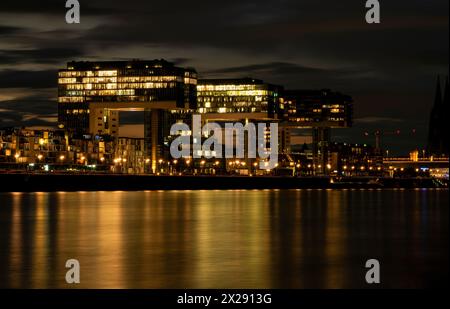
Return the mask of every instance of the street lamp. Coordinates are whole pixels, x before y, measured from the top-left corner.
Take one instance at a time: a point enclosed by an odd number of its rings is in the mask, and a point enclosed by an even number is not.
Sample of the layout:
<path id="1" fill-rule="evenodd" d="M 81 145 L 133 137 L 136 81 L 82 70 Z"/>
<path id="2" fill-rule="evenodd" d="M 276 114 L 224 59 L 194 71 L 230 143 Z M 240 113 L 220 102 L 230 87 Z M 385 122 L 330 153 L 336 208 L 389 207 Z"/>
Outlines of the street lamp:
<path id="1" fill-rule="evenodd" d="M 158 165 L 157 169 L 160 171 L 156 174 L 159 175 L 160 175 L 161 172 L 163 172 L 163 165 L 161 165 L 165 162 L 161 159 L 159 159 L 158 161 Z"/>
<path id="2" fill-rule="evenodd" d="M 206 162 L 207 161 L 203 160 L 200 162 L 201 167 L 201 171 L 199 172 L 204 173 L 205 171 L 204 170 L 204 166 Z"/>
<path id="3" fill-rule="evenodd" d="M 177 169 L 178 160 L 176 159 L 172 161 L 173 165 L 173 168 L 171 165 L 170 169 L 171 167 L 171 174 L 172 174 L 174 170 L 176 174 L 178 172 Z"/>
<path id="4" fill-rule="evenodd" d="M 19 163 L 20 155 L 19 153 L 16 153 L 14 157 L 15 157 L 16 163 Z"/>
<path id="5" fill-rule="evenodd" d="M 61 160 L 61 165 L 63 165 L 65 158 L 64 154 L 63 156 L 62 154 L 59 158 L 60 162 Z"/>

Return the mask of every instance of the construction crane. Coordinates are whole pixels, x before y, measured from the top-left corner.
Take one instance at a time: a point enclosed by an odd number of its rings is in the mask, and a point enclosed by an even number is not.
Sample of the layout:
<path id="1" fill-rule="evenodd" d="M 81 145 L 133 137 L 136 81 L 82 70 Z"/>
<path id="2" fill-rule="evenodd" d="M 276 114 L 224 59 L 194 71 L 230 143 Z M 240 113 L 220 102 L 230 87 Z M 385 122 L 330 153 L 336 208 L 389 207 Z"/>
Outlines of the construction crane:
<path id="1" fill-rule="evenodd" d="M 381 143 L 381 137 L 384 136 L 400 136 L 403 132 L 399 129 L 393 131 L 389 131 L 377 130 L 373 132 L 364 132 L 364 136 L 366 137 L 373 136 L 375 137 L 375 152 L 379 154 L 381 154 L 382 150 Z M 411 132 L 412 135 L 415 135 L 417 131 L 415 130 L 417 129 L 412 129 Z"/>

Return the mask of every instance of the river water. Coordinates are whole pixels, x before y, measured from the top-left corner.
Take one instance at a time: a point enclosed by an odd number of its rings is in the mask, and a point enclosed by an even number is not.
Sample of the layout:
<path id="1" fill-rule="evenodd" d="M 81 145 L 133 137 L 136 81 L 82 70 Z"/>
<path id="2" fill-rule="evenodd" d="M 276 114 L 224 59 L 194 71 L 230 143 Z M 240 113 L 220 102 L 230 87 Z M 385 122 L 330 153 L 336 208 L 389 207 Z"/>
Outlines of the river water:
<path id="1" fill-rule="evenodd" d="M 41 193 L 0 193 L 0 288 L 74 288 L 65 281 L 67 259 L 77 259 L 80 264 L 81 283 L 74 287 L 81 288 L 365 288 L 370 287 L 365 280 L 365 261 L 376 258 L 381 264 L 381 288 L 397 287 L 410 288 L 438 285 L 448 280 L 449 236 L 449 190 L 391 190 L 264 190 L 109 192 Z"/>

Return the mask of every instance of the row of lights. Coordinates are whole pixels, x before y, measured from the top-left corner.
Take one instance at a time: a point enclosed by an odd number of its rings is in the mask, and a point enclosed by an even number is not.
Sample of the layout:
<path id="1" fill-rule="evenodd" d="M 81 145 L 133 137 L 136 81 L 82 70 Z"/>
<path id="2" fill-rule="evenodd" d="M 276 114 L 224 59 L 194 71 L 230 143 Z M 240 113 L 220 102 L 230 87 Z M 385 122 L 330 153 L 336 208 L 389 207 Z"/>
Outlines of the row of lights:
<path id="1" fill-rule="evenodd" d="M 240 166 L 244 167 L 247 166 L 247 163 L 243 161 L 236 160 L 228 163 L 229 166 Z M 216 161 L 212 164 L 215 166 L 220 166 L 220 161 Z M 204 160 L 200 161 L 200 165 L 202 165 L 202 166 L 206 164 L 206 162 L 207 161 Z M 161 159 L 157 161 L 160 164 L 164 164 L 165 162 L 165 161 Z M 178 164 L 178 160 L 174 160 L 171 162 L 175 165 Z M 186 164 L 189 165 L 190 165 L 191 161 L 188 159 L 186 159 Z M 259 163 L 255 162 L 252 166 L 257 167 Z M 146 163 L 150 163 L 151 160 L 147 158 Z M 265 162 L 265 165 L 266 167 L 270 164 L 267 162 Z M 278 167 L 279 166 L 278 163 L 274 166 Z M 170 162 L 166 162 L 168 163 L 170 164 Z"/>
<path id="2" fill-rule="evenodd" d="M 38 156 L 37 154 L 37 159 L 40 161 L 45 157 L 41 154 L 39 154 Z M 62 154 L 59 158 L 60 161 L 64 161 L 66 157 L 63 155 Z M 14 157 L 17 159 L 21 158 L 20 157 L 20 154 L 18 153 L 16 153 Z M 86 158 L 87 157 L 83 156 L 80 158 L 82 162 L 86 160 Z M 104 162 L 106 158 L 102 157 L 100 159 L 101 162 Z M 124 162 L 126 162 L 126 159 L 123 159 Z M 115 161 L 116 162 L 117 158 Z"/>
<path id="3" fill-rule="evenodd" d="M 229 166 L 240 166 L 244 167 L 248 164 L 247 163 L 243 161 L 235 160 L 237 161 L 228 162 Z M 350 169 L 354 171 L 356 168 L 355 166 L 351 166 L 351 167 L 344 165 L 342 170 L 346 170 Z M 375 168 L 371 166 L 367 169 L 372 171 L 376 169 L 376 170 L 380 171 L 384 168 L 380 167 Z M 331 164 L 327 164 L 326 166 L 328 170 L 331 170 L 332 168 Z M 361 166 L 360 169 L 361 171 L 365 171 L 367 168 L 365 166 Z M 314 165 L 308 164 L 307 166 L 309 169 L 313 167 L 313 168 L 317 167 Z M 126 159 L 116 159 L 115 162 L 120 162 L 121 160 L 126 162 Z M 216 166 L 220 165 L 220 161 L 215 161 L 214 166 Z M 203 160 L 199 163 L 202 165 L 205 165 L 207 161 Z M 161 158 L 158 162 L 161 164 L 166 163 Z M 175 165 L 178 163 L 178 159 L 171 162 Z M 297 168 L 301 168 L 301 164 L 296 164 L 295 167 Z M 253 165 L 255 167 L 259 166 L 257 162 L 256 161 Z M 322 165 L 317 165 L 318 170 L 322 168 Z M 151 159 L 146 159 L 146 163 L 150 163 Z M 190 164 L 191 160 L 186 160 L 186 164 Z M 391 170 L 397 171 L 397 168 L 394 168 L 390 167 Z M 270 164 L 267 162 L 265 162 L 265 166 L 267 166 Z M 275 166 L 277 167 L 279 166 L 278 162 Z M 399 170 L 404 171 L 404 167 Z M 292 167 L 295 164 L 291 164 Z M 416 169 L 417 172 L 420 169 Z"/>
<path id="4" fill-rule="evenodd" d="M 247 162 L 237 160 L 233 162 L 229 162 L 230 166 L 236 165 L 245 167 Z M 118 158 L 114 159 L 114 163 L 127 162 L 127 158 Z M 390 165 L 389 170 L 398 171 L 399 169 Z M 44 156 L 40 153 L 37 157 L 40 162 Z M 60 161 L 64 161 L 66 156 L 62 155 L 59 157 Z M 220 166 L 220 161 L 215 161 L 214 166 Z M 14 158 L 19 159 L 20 158 L 20 154 L 16 153 Z M 206 164 L 206 160 L 202 160 L 200 163 L 202 166 Z M 178 160 L 174 160 L 171 162 L 175 165 L 178 164 Z M 361 166 L 360 169 L 362 171 L 366 170 L 366 166 Z M 87 157 L 82 156 L 80 161 L 85 161 Z M 103 162 L 105 161 L 105 157 L 101 157 L 99 161 Z M 327 164 L 327 169 L 330 170 L 332 168 L 330 164 Z M 349 169 L 348 165 L 344 165 L 343 170 Z M 145 162 L 150 164 L 151 160 L 150 159 L 146 159 Z M 161 158 L 158 162 L 162 165 L 164 162 Z M 355 166 L 351 166 L 350 169 L 355 171 L 356 167 Z M 377 171 L 382 171 L 382 167 L 377 167 Z M 186 162 L 187 165 L 191 164 L 189 158 Z M 259 166 L 256 161 L 253 165 L 255 167 Z M 302 166 L 298 163 L 295 167 L 299 168 Z M 310 163 L 306 167 L 311 168 L 312 167 Z M 374 170 L 374 167 L 369 167 L 369 170 Z M 414 171 L 418 172 L 420 171 L 417 167 Z M 401 173 L 406 169 L 400 168 Z M 269 162 L 265 162 L 265 166 L 268 166 Z M 323 166 L 321 165 L 316 166 L 320 169 Z M 275 166 L 278 167 L 278 162 Z M 432 171 L 432 169 L 429 170 Z"/>
<path id="5" fill-rule="evenodd" d="M 205 165 L 207 161 L 203 160 L 199 162 L 201 165 Z M 214 166 L 219 166 L 220 164 L 220 162 L 219 161 L 215 161 L 214 164 Z M 157 161 L 160 164 L 164 164 L 165 162 L 165 161 L 161 159 Z M 175 165 L 179 164 L 178 163 L 178 159 L 177 161 L 176 159 L 171 162 Z M 186 161 L 187 166 L 188 164 L 189 166 L 191 162 L 188 158 Z M 147 158 L 146 163 L 150 163 L 151 160 Z M 166 162 L 169 164 L 170 164 L 170 162 Z"/>

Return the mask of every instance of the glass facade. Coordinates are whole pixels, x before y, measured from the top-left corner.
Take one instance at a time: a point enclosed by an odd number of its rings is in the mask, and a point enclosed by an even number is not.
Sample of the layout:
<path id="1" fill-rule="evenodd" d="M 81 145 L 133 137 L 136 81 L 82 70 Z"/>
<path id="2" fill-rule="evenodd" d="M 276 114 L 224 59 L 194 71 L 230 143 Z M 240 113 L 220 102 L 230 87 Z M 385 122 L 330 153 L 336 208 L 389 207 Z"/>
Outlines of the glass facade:
<path id="1" fill-rule="evenodd" d="M 267 84 L 260 80 L 250 79 L 208 79 L 199 81 L 197 88 L 198 101 L 197 112 L 202 114 L 217 113 L 221 114 L 230 113 L 267 113 L 267 117 L 274 117 L 279 111 L 279 98 L 281 87 L 273 85 Z"/>
<path id="2" fill-rule="evenodd" d="M 115 103 L 127 103 L 132 110 L 134 103 L 148 103 L 166 101 L 174 101 L 177 108 L 196 108 L 196 94 L 197 74 L 195 70 L 176 67 L 172 64 L 163 60 L 145 61 L 134 60 L 136 61 L 100 62 L 69 62 L 66 69 L 58 71 L 58 80 L 59 122 L 68 129 L 85 132 L 89 129 L 91 108 L 97 103 L 110 103 L 113 108 Z"/>
<path id="3" fill-rule="evenodd" d="M 351 127 L 352 123 L 353 101 L 350 96 L 328 90 L 300 90 L 298 91 L 285 91 L 283 95 L 283 104 L 285 113 L 283 118 L 291 125 L 301 127 L 323 127 L 336 128 Z"/>

